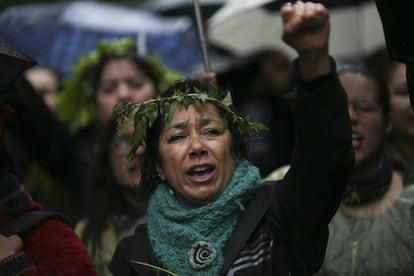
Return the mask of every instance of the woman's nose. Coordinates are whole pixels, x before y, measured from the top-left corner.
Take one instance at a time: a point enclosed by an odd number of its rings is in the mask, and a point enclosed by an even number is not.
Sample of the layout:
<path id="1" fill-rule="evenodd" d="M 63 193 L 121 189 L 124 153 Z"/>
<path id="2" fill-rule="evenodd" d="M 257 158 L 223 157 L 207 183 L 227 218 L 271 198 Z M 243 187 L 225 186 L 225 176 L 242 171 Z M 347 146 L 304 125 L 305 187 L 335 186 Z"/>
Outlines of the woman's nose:
<path id="1" fill-rule="evenodd" d="M 130 98 L 131 94 L 130 89 L 128 85 L 124 83 L 120 83 L 118 87 L 117 96 L 119 101 L 130 100 Z"/>
<path id="2" fill-rule="evenodd" d="M 357 120 L 358 116 L 358 114 L 352 104 L 349 104 L 348 106 L 348 110 L 351 122 L 355 122 Z"/>
<path id="3" fill-rule="evenodd" d="M 202 140 L 199 136 L 195 136 L 191 138 L 191 144 L 190 155 L 193 156 L 198 157 L 206 154 L 207 152 L 207 151 Z"/>

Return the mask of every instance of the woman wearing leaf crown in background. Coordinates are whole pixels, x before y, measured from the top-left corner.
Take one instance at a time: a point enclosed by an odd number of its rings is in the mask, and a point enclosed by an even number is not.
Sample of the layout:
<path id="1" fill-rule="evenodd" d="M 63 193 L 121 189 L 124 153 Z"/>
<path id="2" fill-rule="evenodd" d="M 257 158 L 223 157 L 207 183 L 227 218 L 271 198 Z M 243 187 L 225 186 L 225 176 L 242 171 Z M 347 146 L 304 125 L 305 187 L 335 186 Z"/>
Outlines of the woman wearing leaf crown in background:
<path id="1" fill-rule="evenodd" d="M 97 143 L 111 117 L 114 105 L 122 101 L 129 100 L 140 102 L 147 100 L 158 95 L 160 90 L 173 81 L 181 77 L 178 73 L 163 67 L 159 59 L 155 57 L 145 59 L 137 55 L 133 40 L 128 38 L 100 42 L 96 50 L 85 56 L 80 57 L 78 63 L 74 65 L 74 76 L 63 79 L 63 89 L 58 98 L 58 105 L 61 119 L 68 124 L 71 131 L 76 135 L 77 149 L 81 180 L 80 191 L 75 191 L 75 198 L 79 198 L 79 193 L 83 196 L 90 180 L 90 172 L 96 157 L 97 149 Z M 90 203 L 90 198 L 86 198 L 86 203 Z M 85 210 L 80 210 L 82 215 Z"/>
<path id="2" fill-rule="evenodd" d="M 136 54 L 134 41 L 129 38 L 106 40 L 100 42 L 96 50 L 85 56 L 81 57 L 75 66 L 73 76 L 63 79 L 63 89 L 58 98 L 59 120 L 53 116 L 27 81 L 23 78 L 13 87 L 16 91 L 14 99 L 15 103 L 16 115 L 7 122 L 7 127 L 40 165 L 66 188 L 70 199 L 70 205 L 65 213 L 74 223 L 82 216 L 81 205 L 82 192 L 87 182 L 96 151 L 97 139 L 111 115 L 111 109 L 117 102 L 128 99 L 133 100 L 145 100 L 157 95 L 162 88 L 180 77 L 178 73 L 163 67 L 159 59 L 151 57 L 142 58 Z"/>
<path id="3" fill-rule="evenodd" d="M 328 224 L 338 206 L 353 163 L 350 122 L 347 110 L 346 96 L 335 72 L 335 62 L 328 55 L 329 25 L 329 12 L 320 4 L 298 1 L 291 5 L 286 5 L 280 9 L 284 24 L 283 40 L 297 51 L 300 57 L 293 64 L 298 91 L 296 138 L 290 171 L 282 181 L 262 184 L 259 171 L 246 160 L 248 143 L 253 131 L 261 129 L 261 125 L 253 123 L 235 113 L 232 108 L 230 95 L 214 87 L 190 80 L 178 82 L 160 96 L 140 104 L 131 102 L 118 105 L 117 112 L 121 123 L 133 121 L 135 126 L 130 157 L 134 157 L 136 149 L 145 142 L 142 185 L 150 195 L 148 209 L 147 224 L 139 225 L 134 234 L 119 243 L 109 267 L 113 275 L 309 275 L 318 270 L 322 263 L 328 234 Z M 324 170 L 318 170 L 323 163 Z"/>

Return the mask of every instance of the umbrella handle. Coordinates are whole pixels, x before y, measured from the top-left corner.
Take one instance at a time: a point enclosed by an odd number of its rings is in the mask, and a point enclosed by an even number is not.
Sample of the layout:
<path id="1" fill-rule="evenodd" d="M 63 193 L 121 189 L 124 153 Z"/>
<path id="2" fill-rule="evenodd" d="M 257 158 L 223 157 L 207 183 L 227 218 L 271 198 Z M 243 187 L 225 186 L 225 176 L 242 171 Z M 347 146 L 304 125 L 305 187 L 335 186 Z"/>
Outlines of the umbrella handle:
<path id="1" fill-rule="evenodd" d="M 204 67 L 205 72 L 211 72 L 211 68 L 210 61 L 208 55 L 205 38 L 203 26 L 201 13 L 199 4 L 198 0 L 193 0 L 195 14 L 196 18 L 196 22 L 199 35 L 199 37 L 201 45 L 203 57 Z"/>

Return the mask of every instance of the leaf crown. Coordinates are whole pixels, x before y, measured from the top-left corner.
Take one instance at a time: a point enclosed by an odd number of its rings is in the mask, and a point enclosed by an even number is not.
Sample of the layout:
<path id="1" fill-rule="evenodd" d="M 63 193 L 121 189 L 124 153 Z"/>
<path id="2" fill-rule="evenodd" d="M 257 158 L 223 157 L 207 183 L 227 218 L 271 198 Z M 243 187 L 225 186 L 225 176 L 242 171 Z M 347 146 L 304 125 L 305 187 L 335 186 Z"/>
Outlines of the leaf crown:
<path id="1" fill-rule="evenodd" d="M 89 124 L 96 117 L 96 105 L 94 99 L 94 75 L 92 72 L 96 70 L 98 64 L 106 58 L 113 56 L 122 56 L 139 57 L 136 52 L 136 46 L 134 40 L 128 36 L 124 38 L 107 40 L 108 39 L 101 40 L 98 44 L 96 49 L 85 55 L 79 57 L 78 62 L 72 66 L 73 75 L 63 78 L 63 90 L 59 93 L 57 102 L 59 109 L 59 117 L 68 124 L 71 131 L 75 131 Z M 175 81 L 182 78 L 181 74 L 164 66 L 159 56 L 153 55 L 154 56 L 142 57 L 149 65 L 156 80 L 159 90 L 163 90 L 169 86 Z"/>
<path id="2" fill-rule="evenodd" d="M 144 102 L 140 102 L 126 101 L 118 104 L 114 107 L 113 114 L 117 121 L 118 127 L 121 130 L 125 125 L 129 125 L 133 124 L 134 128 L 131 141 L 131 149 L 127 159 L 127 163 L 135 157 L 135 153 L 138 147 L 144 143 L 148 131 L 157 119 L 161 118 L 171 124 L 175 111 L 179 105 L 187 107 L 190 105 L 199 106 L 205 103 L 210 103 L 222 110 L 224 126 L 227 129 L 230 123 L 235 126 L 240 135 L 248 139 L 261 130 L 267 130 L 266 126 L 259 122 L 251 122 L 248 116 L 242 117 L 232 110 L 232 99 L 230 91 L 225 91 L 221 93 L 217 88 L 207 90 L 203 90 L 194 87 L 186 90 L 175 89 L 170 96 L 161 95 Z"/>

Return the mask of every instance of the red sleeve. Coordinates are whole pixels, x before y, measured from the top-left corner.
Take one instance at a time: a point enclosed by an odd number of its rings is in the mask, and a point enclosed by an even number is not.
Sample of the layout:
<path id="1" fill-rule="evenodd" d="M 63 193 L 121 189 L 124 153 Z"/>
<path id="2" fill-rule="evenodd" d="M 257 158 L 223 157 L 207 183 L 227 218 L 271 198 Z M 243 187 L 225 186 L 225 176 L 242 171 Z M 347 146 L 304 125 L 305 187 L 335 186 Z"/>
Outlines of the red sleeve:
<path id="1" fill-rule="evenodd" d="M 84 245 L 81 240 L 73 230 L 69 226 L 58 220 L 49 220 L 42 223 L 34 230 L 23 237 L 24 245 L 23 249 L 36 266 L 36 269 L 27 272 L 23 275 L 97 275 L 95 271 L 91 260 Z"/>

